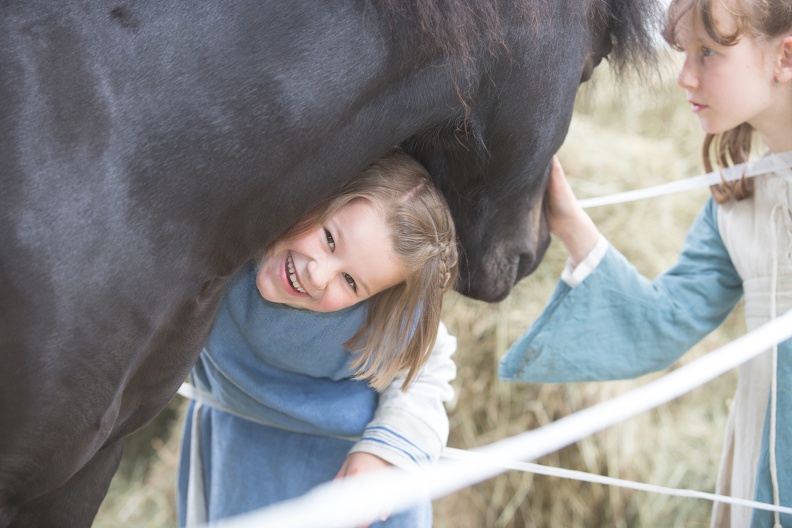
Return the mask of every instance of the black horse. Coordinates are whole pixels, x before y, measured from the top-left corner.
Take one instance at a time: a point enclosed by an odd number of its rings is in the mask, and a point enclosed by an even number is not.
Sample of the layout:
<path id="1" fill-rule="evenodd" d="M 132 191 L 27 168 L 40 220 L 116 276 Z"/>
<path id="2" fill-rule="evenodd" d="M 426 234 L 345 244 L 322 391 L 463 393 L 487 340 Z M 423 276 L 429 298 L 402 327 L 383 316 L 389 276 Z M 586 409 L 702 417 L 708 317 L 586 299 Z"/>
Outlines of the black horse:
<path id="1" fill-rule="evenodd" d="M 450 201 L 464 256 L 458 291 L 476 298 L 497 302 L 541 261 L 549 238 L 541 207 L 549 160 L 566 135 L 577 87 L 606 55 L 623 65 L 651 55 L 656 7 L 650 0 L 421 1 L 127 0 L 3 0 L 0 4 L 0 508 L 0 526 L 89 526 L 120 459 L 124 437 L 144 425 L 168 402 L 191 367 L 208 332 L 227 277 L 314 204 L 394 145 L 401 144 L 425 165 Z"/>

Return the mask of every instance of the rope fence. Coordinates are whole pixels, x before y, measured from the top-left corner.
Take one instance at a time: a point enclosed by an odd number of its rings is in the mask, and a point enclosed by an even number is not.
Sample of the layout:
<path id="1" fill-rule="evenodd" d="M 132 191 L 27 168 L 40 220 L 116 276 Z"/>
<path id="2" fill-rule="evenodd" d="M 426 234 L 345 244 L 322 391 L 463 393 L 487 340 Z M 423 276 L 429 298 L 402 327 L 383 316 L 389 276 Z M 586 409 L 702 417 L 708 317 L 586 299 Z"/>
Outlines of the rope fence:
<path id="1" fill-rule="evenodd" d="M 578 200 L 582 208 L 588 208 L 627 202 L 650 198 L 718 184 L 724 181 L 734 181 L 740 179 L 743 175 L 749 178 L 792 167 L 792 151 L 786 151 L 781 153 L 769 155 L 758 159 L 752 162 L 738 164 L 720 171 L 715 171 L 687 179 L 670 182 L 650 187 L 617 193 L 604 196 Z"/>
<path id="2" fill-rule="evenodd" d="M 589 473 L 581 471 L 548 466 L 532 463 L 496 459 L 492 458 L 490 461 L 504 468 L 549 476 L 630 489 L 679 497 L 708 500 L 773 511 L 777 510 L 784 513 L 792 513 L 792 508 L 784 507 L 776 507 L 770 504 L 749 500 L 703 492 L 696 490 L 672 488 Z M 449 458 L 465 460 L 479 455 L 470 451 L 451 448 L 446 448 L 443 455 Z"/>
<path id="3" fill-rule="evenodd" d="M 442 459 L 435 467 L 410 473 L 395 469 L 357 476 L 321 485 L 301 497 L 211 525 L 226 528 L 247 528 L 257 526 L 272 528 L 343 528 L 367 522 L 390 512 L 409 508 L 428 497 L 433 500 L 493 477 L 509 469 L 513 463 L 503 461 L 530 461 L 553 452 L 638 414 L 668 402 L 740 365 L 779 343 L 792 337 L 792 310 L 749 333 L 654 381 L 544 426 L 470 451 L 474 456 Z M 792 513 L 792 509 L 766 504 L 761 508 Z"/>

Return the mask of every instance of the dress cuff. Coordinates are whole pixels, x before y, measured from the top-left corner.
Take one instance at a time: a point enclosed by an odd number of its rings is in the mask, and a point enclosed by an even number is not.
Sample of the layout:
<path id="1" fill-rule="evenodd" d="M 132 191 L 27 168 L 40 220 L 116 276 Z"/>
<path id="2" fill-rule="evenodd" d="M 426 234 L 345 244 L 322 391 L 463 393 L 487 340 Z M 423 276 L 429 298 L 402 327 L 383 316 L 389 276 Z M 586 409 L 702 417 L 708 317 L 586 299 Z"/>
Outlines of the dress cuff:
<path id="1" fill-rule="evenodd" d="M 565 282 L 570 288 L 574 288 L 584 281 L 599 264 L 607 252 L 608 243 L 604 236 L 600 235 L 599 239 L 594 247 L 584 259 L 576 266 L 572 260 L 568 259 L 560 279 Z"/>

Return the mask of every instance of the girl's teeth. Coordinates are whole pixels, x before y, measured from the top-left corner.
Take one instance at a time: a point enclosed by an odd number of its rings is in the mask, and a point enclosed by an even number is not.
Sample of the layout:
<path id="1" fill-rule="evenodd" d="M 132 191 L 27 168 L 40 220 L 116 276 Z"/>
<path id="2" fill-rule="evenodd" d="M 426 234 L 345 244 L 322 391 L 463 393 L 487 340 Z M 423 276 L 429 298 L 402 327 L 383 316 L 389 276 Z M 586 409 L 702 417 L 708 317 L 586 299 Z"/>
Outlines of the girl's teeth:
<path id="1" fill-rule="evenodd" d="M 293 263 L 291 256 L 287 256 L 287 267 L 289 274 L 289 278 L 291 282 L 293 287 L 300 293 L 306 293 L 299 283 L 296 276 Z"/>

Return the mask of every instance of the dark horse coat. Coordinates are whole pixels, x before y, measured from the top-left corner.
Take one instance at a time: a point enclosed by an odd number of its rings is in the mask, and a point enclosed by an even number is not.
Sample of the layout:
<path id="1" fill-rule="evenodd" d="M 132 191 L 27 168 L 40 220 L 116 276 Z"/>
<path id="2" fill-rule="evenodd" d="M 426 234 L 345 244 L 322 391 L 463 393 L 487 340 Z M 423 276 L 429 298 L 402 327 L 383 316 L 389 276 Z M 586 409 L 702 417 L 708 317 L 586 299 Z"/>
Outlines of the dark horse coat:
<path id="1" fill-rule="evenodd" d="M 646 0 L 536 0 L 523 3 L 440 0 L 433 2 L 371 1 L 173 0 L 1 0 L 0 5 L 0 475 L 0 526 L 89 526 L 118 464 L 124 437 L 150 420 L 170 399 L 190 369 L 207 334 L 226 279 L 257 249 L 263 247 L 309 208 L 395 144 L 401 144 L 426 166 L 450 202 L 463 252 L 459 292 L 484 300 L 499 300 L 540 262 L 550 237 L 541 207 L 549 160 L 566 134 L 578 85 L 606 54 L 624 62 L 652 47 L 647 24 L 657 9 Z"/>

